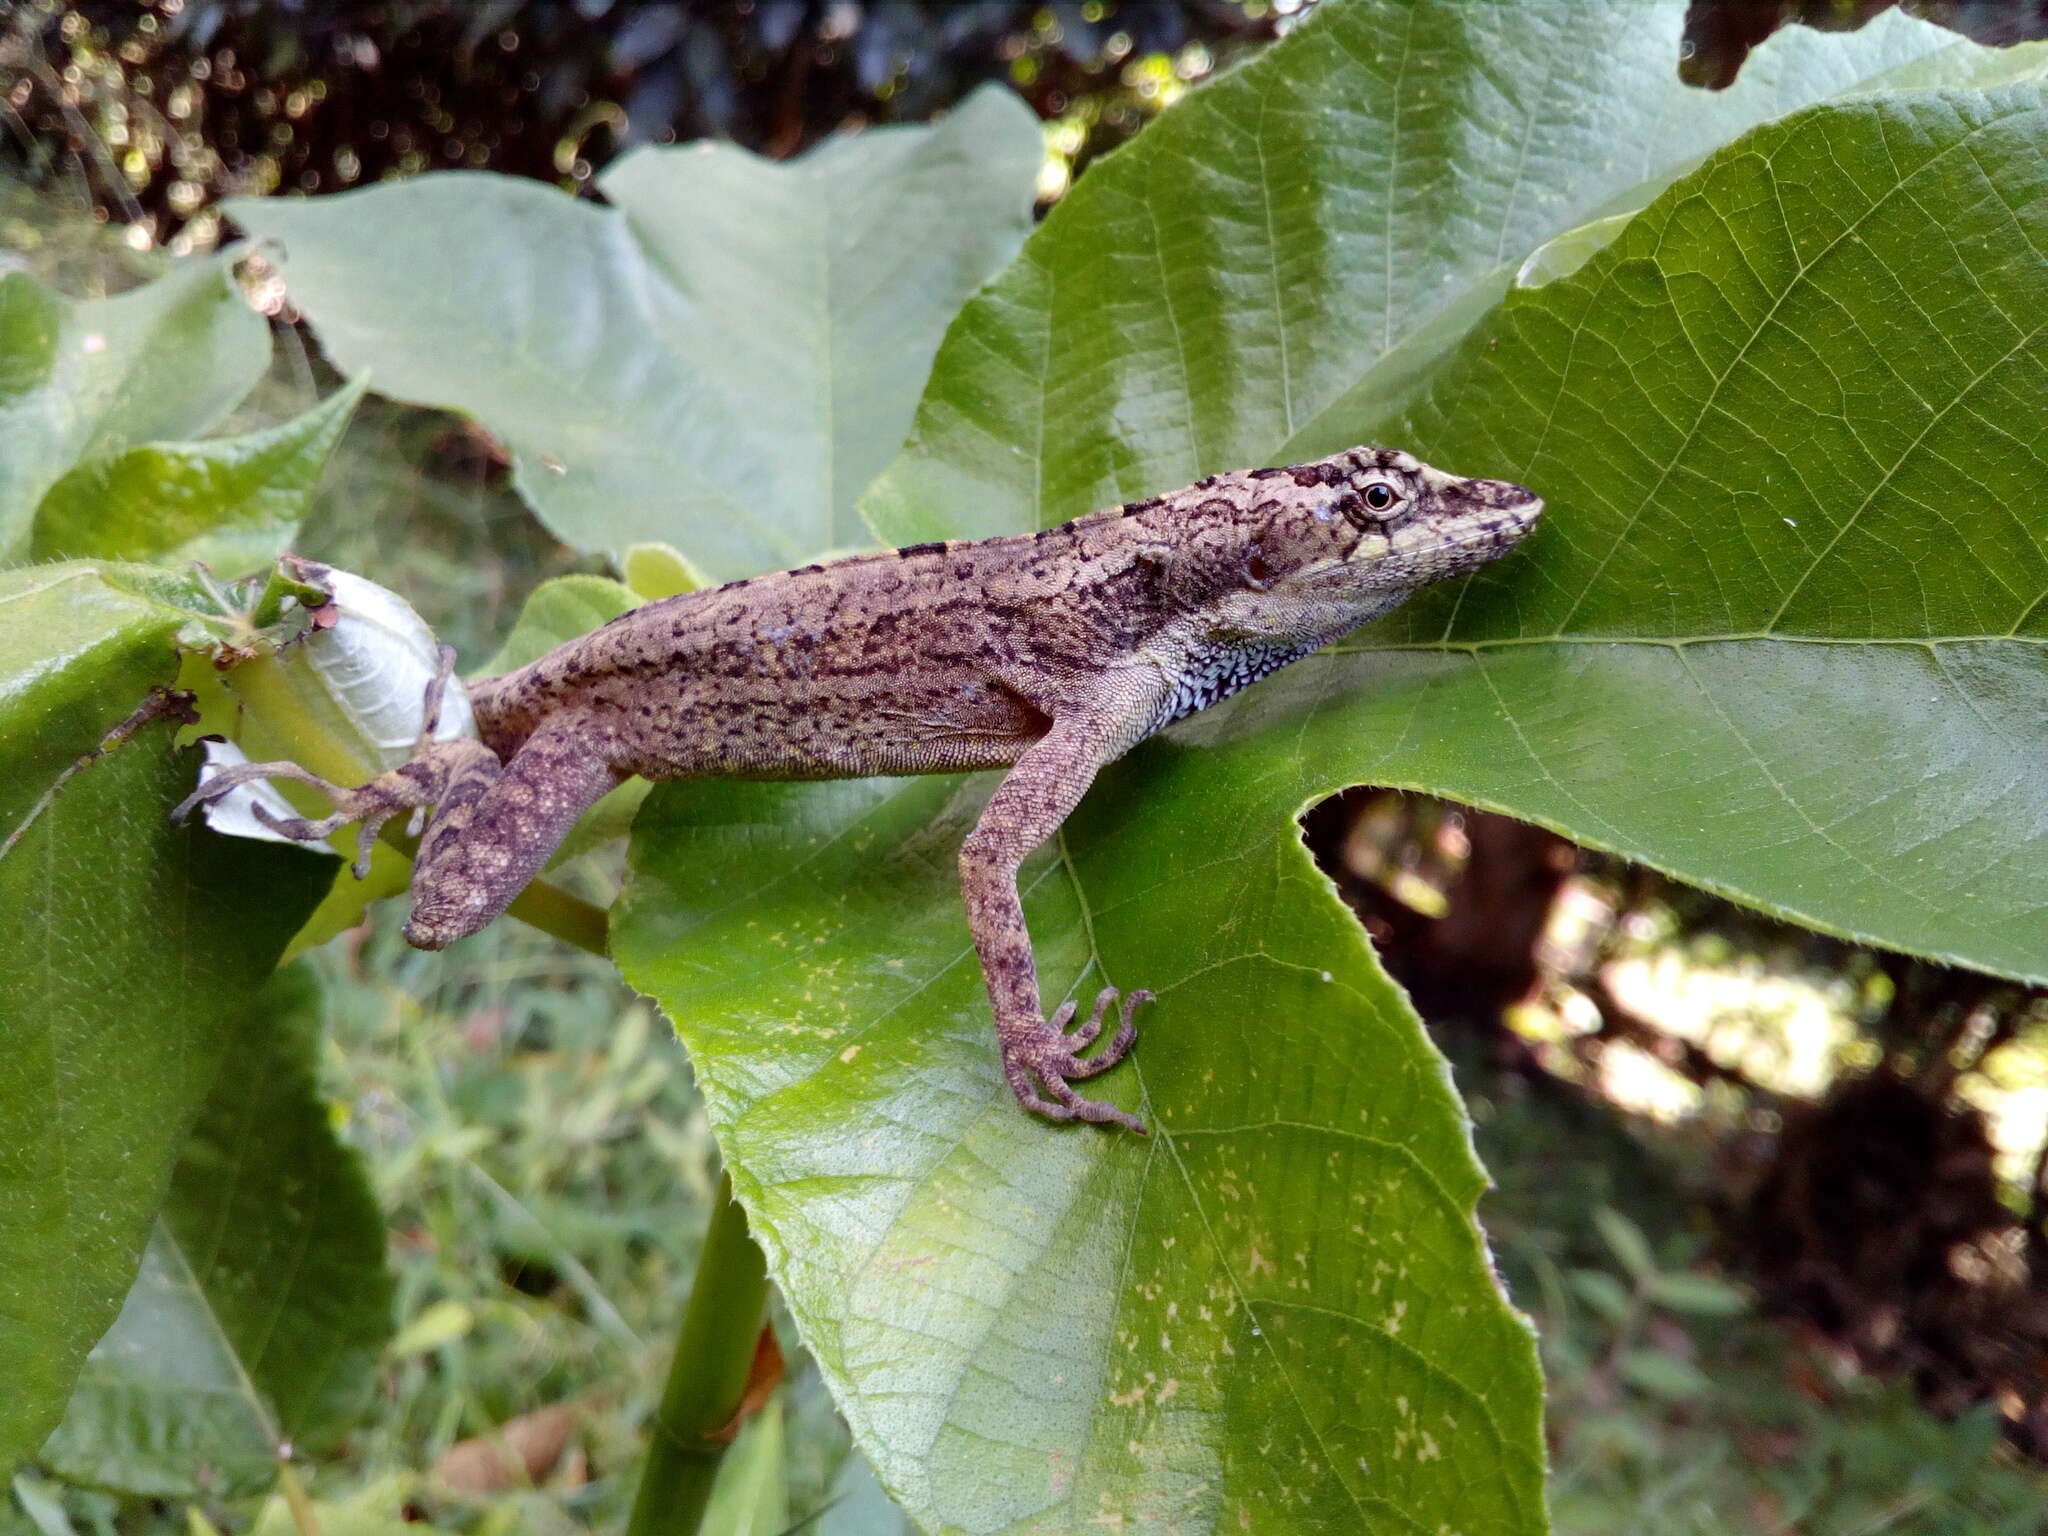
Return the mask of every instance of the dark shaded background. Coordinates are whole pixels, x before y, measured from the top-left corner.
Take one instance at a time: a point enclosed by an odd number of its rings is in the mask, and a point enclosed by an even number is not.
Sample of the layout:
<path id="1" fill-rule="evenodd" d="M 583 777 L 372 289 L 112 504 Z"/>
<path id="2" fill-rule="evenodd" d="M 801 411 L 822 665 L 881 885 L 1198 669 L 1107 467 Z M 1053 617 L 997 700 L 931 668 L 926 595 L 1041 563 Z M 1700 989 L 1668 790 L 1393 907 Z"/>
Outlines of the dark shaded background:
<path id="1" fill-rule="evenodd" d="M 395 0 L 351 5 L 294 0 L 22 0 L 0 7 L 0 97 L 5 103 L 0 166 L 38 186 L 67 185 L 85 204 L 167 242 L 218 198 L 238 192 L 331 191 L 396 174 L 467 166 L 584 187 L 615 153 L 636 143 L 719 136 L 772 156 L 792 155 L 831 132 L 872 122 L 922 121 L 986 80 L 1006 80 L 1046 120 L 1071 115 L 1085 131 L 1073 168 L 1129 137 L 1161 104 L 1157 93 L 1125 79 L 1131 60 L 1179 54 L 1186 78 L 1198 78 L 1288 28 L 1314 0 L 968 0 L 682 0 L 662 5 L 606 0 Z M 1688 12 L 1679 74 L 1704 87 L 1730 84 L 1750 49 L 1785 23 L 1853 30 L 1892 0 L 1696 0 Z M 2009 43 L 2048 31 L 2048 4 L 2040 0 L 1934 0 L 1906 8 L 1988 44 Z"/>

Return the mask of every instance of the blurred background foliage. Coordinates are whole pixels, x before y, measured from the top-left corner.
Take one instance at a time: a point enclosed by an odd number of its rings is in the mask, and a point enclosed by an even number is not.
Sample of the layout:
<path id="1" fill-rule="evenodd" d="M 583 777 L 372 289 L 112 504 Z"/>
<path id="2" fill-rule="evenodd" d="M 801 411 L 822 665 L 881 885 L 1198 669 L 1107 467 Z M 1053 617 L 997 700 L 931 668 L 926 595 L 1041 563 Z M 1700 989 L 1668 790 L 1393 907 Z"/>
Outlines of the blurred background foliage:
<path id="1" fill-rule="evenodd" d="M 1787 927 L 1514 821 L 1412 796 L 1360 788 L 1313 809 L 1303 834 L 1453 1058 L 1499 1188 L 1482 1212 L 1516 1299 L 1540 1321 L 1550 1382 L 1555 1515 L 1560 1532 L 2038 1532 L 2048 1505 L 2048 996 Z M 232 193 L 329 190 L 455 166 L 535 177 L 582 194 L 622 148 L 710 135 L 785 157 L 842 128 L 929 118 L 987 79 L 1008 81 L 1046 124 L 1041 206 L 1191 85 L 1294 24 L 1301 0 L 931 4 L 910 0 L 318 4 L 287 0 L 25 1 L 0 10 L 0 270 L 22 266 L 78 296 L 115 291 L 227 236 L 214 205 Z M 375 910 L 367 926 L 316 956 L 329 984 L 327 1084 L 350 1139 L 367 1154 L 391 1226 L 400 1320 L 375 1414 L 312 1485 L 338 1519 L 381 1531 L 408 1517 L 452 1529 L 555 1531 L 617 1523 L 716 1175 L 715 1152 L 673 1036 L 608 966 L 509 924 L 431 962 L 397 942 L 397 913 Z M 301 548 L 393 583 L 467 656 L 488 654 L 537 580 L 587 565 L 548 538 L 511 493 L 498 447 L 470 422 L 372 399 L 341 445 Z M 1784 23 L 1854 28 L 1885 7 L 1879 0 L 1694 3 L 1676 70 L 1705 88 L 1729 84 L 1750 48 Z M 23 1477 L 0 1531 L 196 1531 L 245 1527 L 250 1508 L 128 1503 Z M 847 1438 L 787 1330 L 793 1511 L 823 1510 Z M 282 308 L 274 375 L 229 430 L 301 411 L 334 383 Z M 1987 43 L 2048 35 L 2048 6 L 2030 1 L 1908 7 Z M 616 872 L 587 864 L 580 874 L 600 899 Z"/>
<path id="2" fill-rule="evenodd" d="M 585 190 L 611 157 L 634 144 L 715 136 L 781 158 L 838 130 L 925 119 L 988 79 L 1011 84 L 1048 124 L 1048 162 L 1040 191 L 1050 202 L 1088 158 L 1123 141 L 1197 79 L 1285 28 L 1303 0 L 1166 0 L 1121 8 L 1102 0 L 1044 6 L 995 0 L 960 6 L 843 0 L 702 0 L 668 5 L 419 0 L 351 6 L 235 0 L 67 5 L 30 0 L 0 43 L 0 69 L 11 71 L 9 152 L 27 178 L 68 190 L 139 247 L 167 242 L 180 254 L 218 240 L 211 204 L 228 195 L 328 191 L 432 169 L 490 169 Z"/>

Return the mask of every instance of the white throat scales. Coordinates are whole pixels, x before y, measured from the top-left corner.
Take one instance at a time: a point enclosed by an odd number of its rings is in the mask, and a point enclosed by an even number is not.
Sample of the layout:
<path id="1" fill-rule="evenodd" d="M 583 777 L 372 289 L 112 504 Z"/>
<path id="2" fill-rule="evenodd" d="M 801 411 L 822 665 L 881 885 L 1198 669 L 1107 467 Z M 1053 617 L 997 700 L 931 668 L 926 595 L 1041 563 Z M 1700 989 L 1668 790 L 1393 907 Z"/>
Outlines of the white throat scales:
<path id="1" fill-rule="evenodd" d="M 1229 696 L 1317 649 L 1321 641 L 1280 642 L 1247 639 L 1239 641 L 1211 641 L 1192 652 L 1146 734 L 1164 728 Z"/>

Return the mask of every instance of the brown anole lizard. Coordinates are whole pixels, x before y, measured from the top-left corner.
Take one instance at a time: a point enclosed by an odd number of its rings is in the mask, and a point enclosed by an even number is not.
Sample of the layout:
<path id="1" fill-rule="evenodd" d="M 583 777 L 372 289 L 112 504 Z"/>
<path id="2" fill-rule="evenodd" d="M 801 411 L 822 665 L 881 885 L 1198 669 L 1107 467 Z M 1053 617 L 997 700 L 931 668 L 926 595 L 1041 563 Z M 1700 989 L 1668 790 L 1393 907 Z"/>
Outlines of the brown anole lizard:
<path id="1" fill-rule="evenodd" d="M 488 925 L 522 891 L 584 811 L 627 777 L 798 780 L 1008 769 L 959 853 L 967 916 L 993 1007 L 1004 1073 L 1020 1102 L 1043 1115 L 1144 1127 L 1133 1115 L 1079 1095 L 1069 1084 L 1110 1069 L 1130 1050 L 1141 990 L 1126 996 L 1113 1038 L 1089 1057 L 1118 994 L 1106 988 L 1077 1029 L 1072 1002 L 1045 1018 L 1016 877 L 1023 859 L 1058 829 L 1100 770 L 1152 734 L 1386 612 L 1422 585 L 1469 571 L 1505 553 L 1533 527 L 1543 503 L 1511 482 L 1451 477 L 1398 450 L 1361 446 L 1306 464 L 1229 473 L 1028 535 L 922 545 L 766 575 L 648 603 L 508 674 L 467 684 L 482 740 L 423 741 L 411 761 L 357 788 L 341 788 L 287 761 L 244 765 L 215 773 L 174 815 L 257 778 L 296 778 L 331 796 L 335 814 L 316 820 L 262 817 L 286 835 L 311 841 L 360 820 L 364 852 L 384 821 L 427 804 L 436 808 L 418 848 L 407 940 L 437 950 Z"/>

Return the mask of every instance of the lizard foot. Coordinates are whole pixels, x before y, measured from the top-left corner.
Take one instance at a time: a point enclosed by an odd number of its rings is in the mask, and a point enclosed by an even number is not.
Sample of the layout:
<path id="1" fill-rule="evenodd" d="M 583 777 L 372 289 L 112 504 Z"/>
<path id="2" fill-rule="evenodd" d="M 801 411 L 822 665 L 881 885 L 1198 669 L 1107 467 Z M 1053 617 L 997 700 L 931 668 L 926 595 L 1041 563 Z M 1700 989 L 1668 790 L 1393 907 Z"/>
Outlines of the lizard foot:
<path id="1" fill-rule="evenodd" d="M 1110 986 L 1099 993 L 1090 1016 L 1078 1028 L 1068 1029 L 1077 1009 L 1072 1001 L 1061 1006 L 1050 1019 L 1020 1026 L 998 1027 L 1005 1076 L 1020 1103 L 1034 1112 L 1053 1120 L 1079 1119 L 1095 1123 L 1117 1123 L 1144 1135 L 1148 1128 L 1134 1116 L 1114 1106 L 1081 1097 L 1069 1084 L 1109 1070 L 1125 1057 L 1137 1037 L 1133 1016 L 1137 1007 L 1154 999 L 1148 991 L 1134 990 L 1124 998 L 1118 1028 L 1111 1041 L 1091 1058 L 1080 1055 L 1099 1037 L 1109 1009 L 1117 1002 L 1118 990 Z"/>
<path id="2" fill-rule="evenodd" d="M 307 784 L 325 795 L 335 808 L 329 816 L 315 819 L 277 816 L 260 802 L 248 807 L 261 824 L 295 841 L 317 842 L 350 823 L 360 823 L 357 857 L 351 869 L 358 881 L 366 877 L 378 833 L 393 816 L 443 801 L 450 789 L 467 778 L 494 778 L 500 766 L 497 756 L 479 741 L 464 739 L 441 742 L 433 739 L 455 660 L 453 648 L 439 649 L 437 670 L 424 695 L 422 726 L 409 761 L 354 789 L 342 787 L 290 760 L 239 764 L 216 771 L 171 811 L 170 820 L 180 826 L 197 807 L 217 801 L 246 783 L 283 779 Z"/>
<path id="3" fill-rule="evenodd" d="M 360 823 L 358 854 L 352 870 L 358 880 L 365 877 L 378 832 L 392 817 L 441 800 L 451 784 L 466 770 L 495 770 L 499 762 L 481 742 L 461 740 L 426 744 L 411 761 L 356 788 L 344 788 L 290 761 L 238 764 L 213 773 L 170 813 L 173 824 L 182 824 L 197 807 L 217 801 L 235 789 L 250 782 L 284 779 L 307 784 L 323 793 L 335 807 L 330 815 L 315 819 L 276 816 L 260 803 L 249 807 L 258 820 L 279 834 L 298 841 L 320 841 L 349 823 Z"/>

